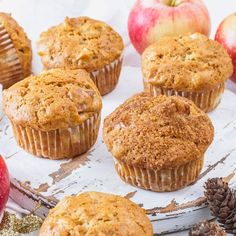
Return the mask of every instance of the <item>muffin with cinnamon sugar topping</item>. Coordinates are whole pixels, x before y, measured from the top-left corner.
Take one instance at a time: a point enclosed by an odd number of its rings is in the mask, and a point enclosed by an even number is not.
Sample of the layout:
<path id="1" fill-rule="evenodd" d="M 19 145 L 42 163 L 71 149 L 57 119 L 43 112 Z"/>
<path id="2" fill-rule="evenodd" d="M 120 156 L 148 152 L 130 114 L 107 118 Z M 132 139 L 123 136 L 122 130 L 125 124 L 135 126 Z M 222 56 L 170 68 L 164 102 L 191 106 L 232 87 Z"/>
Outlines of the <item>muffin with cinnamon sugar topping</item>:
<path id="1" fill-rule="evenodd" d="M 185 98 L 174 96 L 170 97 L 164 96 L 153 97 L 145 93 L 141 93 L 130 98 L 122 105 L 106 118 L 104 123 L 103 138 L 108 149 L 117 160 L 116 169 L 121 178 L 125 181 L 135 186 L 160 192 L 177 190 L 186 186 L 194 182 L 199 175 L 203 165 L 204 158 L 204 154 L 213 139 L 214 133 L 214 128 L 209 118 L 205 113 L 195 106 L 193 102 Z"/>

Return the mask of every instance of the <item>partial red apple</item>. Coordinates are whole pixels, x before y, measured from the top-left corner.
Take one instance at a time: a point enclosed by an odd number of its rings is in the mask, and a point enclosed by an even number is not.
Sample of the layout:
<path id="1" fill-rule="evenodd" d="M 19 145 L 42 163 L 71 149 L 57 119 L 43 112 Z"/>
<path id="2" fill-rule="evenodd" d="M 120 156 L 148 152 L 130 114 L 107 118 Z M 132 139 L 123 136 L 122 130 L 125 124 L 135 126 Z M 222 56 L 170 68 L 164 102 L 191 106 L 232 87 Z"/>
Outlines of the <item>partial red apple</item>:
<path id="1" fill-rule="evenodd" d="M 190 32 L 191 33 L 198 32 L 209 36 L 211 28 L 211 23 L 209 14 L 207 8 L 201 0 L 137 0 L 134 6 L 129 15 L 128 22 L 128 28 L 130 39 L 133 45 L 138 52 L 142 53 L 146 47 L 157 40 L 161 37 L 166 36 L 175 36 L 186 33 Z"/>
<path id="2" fill-rule="evenodd" d="M 1 155 L 0 157 L 0 218 L 2 215 L 4 210 L 9 196 L 10 184 L 9 176 L 7 167 Z"/>
<path id="3" fill-rule="evenodd" d="M 215 40 L 222 44 L 225 47 L 229 54 L 232 59 L 233 64 L 234 68 L 234 72 L 231 78 L 231 80 L 235 82 L 236 84 L 236 13 L 234 13 L 225 18 L 221 23 L 218 28 L 215 36 Z"/>

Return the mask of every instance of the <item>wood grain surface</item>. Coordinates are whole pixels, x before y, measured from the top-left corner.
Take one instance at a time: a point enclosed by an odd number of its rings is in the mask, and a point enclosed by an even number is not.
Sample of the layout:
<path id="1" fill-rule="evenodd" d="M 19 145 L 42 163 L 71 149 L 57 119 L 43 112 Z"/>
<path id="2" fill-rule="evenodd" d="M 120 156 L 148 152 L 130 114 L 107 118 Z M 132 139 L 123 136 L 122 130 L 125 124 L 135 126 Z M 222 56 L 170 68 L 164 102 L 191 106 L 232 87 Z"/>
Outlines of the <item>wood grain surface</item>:
<path id="1" fill-rule="evenodd" d="M 203 192 L 203 184 L 208 178 L 217 176 L 227 177 L 232 185 L 235 184 L 236 158 L 236 144 L 235 140 L 236 134 L 236 96 L 229 91 L 225 91 L 222 101 L 218 108 L 213 112 L 209 114 L 215 128 L 215 135 L 214 142 L 208 150 L 205 156 L 205 164 L 198 181 L 194 184 L 182 190 L 170 193 L 157 193 L 135 188 L 121 181 L 115 171 L 113 159 L 111 155 L 107 150 L 101 139 L 101 128 L 98 140 L 95 145 L 89 152 L 73 159 L 68 160 L 54 161 L 35 157 L 27 153 L 18 147 L 13 136 L 12 130 L 6 117 L 2 114 L 0 125 L 0 152 L 6 159 L 11 175 L 12 188 L 11 193 L 11 197 L 24 208 L 35 211 L 38 215 L 45 216 L 50 208 L 54 206 L 63 196 L 77 194 L 86 191 L 99 191 L 117 194 L 127 197 L 146 209 L 148 215 L 153 224 L 154 230 L 157 235 L 169 232 L 177 232 L 188 228 L 193 224 L 202 219 L 210 219 L 212 218 L 207 207 Z M 103 97 L 104 108 L 102 116 L 103 118 L 110 113 L 120 104 L 126 99 L 135 93 L 142 91 L 142 80 L 140 70 L 135 68 L 128 67 L 124 67 L 122 73 L 120 81 L 116 89 L 110 94 Z"/>

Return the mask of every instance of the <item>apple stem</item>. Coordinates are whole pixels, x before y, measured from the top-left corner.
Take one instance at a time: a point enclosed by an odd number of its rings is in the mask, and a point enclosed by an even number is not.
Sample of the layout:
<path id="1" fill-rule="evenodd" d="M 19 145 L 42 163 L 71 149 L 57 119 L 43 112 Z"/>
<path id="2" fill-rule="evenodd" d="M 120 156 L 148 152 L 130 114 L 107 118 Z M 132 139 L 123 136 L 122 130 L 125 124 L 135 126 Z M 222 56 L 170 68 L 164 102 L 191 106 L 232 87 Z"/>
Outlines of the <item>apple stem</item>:
<path id="1" fill-rule="evenodd" d="M 172 7 L 176 6 L 176 0 L 170 0 L 168 5 Z"/>

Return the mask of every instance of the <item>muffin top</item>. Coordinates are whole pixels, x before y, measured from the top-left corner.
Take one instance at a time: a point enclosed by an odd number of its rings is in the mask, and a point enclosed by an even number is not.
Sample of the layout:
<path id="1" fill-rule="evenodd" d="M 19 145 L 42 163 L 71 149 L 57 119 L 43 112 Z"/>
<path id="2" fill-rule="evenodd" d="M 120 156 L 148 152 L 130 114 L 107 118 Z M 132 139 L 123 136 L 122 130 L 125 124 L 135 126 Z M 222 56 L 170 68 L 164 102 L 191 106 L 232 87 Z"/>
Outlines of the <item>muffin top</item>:
<path id="1" fill-rule="evenodd" d="M 60 201 L 54 209 L 50 210 L 49 214 L 42 226 L 40 230 L 40 236 L 55 235 L 79 235 L 96 236 L 100 235 L 105 236 L 153 236 L 152 227 L 150 221 L 146 215 L 144 210 L 134 203 L 127 199 L 119 196 L 96 192 L 87 192 L 76 196 L 66 197 L 64 200 Z"/>
<path id="2" fill-rule="evenodd" d="M 191 101 L 181 97 L 175 96 L 168 97 L 164 96 L 153 97 L 145 93 L 141 93 L 130 98 L 105 119 L 104 125 L 103 136 L 104 141 L 108 148 L 115 158 L 122 162 L 143 168 L 168 169 L 177 167 L 185 164 L 202 156 L 213 139 L 214 133 L 214 129 L 210 120 L 206 114 L 194 105 Z"/>
<path id="3" fill-rule="evenodd" d="M 54 69 L 43 72 L 36 76 L 31 76 L 15 84 L 11 87 L 3 92 L 3 108 L 9 119 L 17 124 L 33 128 L 38 130 L 47 131 L 72 127 L 80 124 L 95 114 L 100 112 L 102 105 L 101 97 L 96 87 L 88 74 L 85 70 L 69 70 Z"/>
<path id="4" fill-rule="evenodd" d="M 164 37 L 148 47 L 144 52 L 142 56 L 142 70 L 145 82 L 147 82 L 157 86 L 161 86 L 168 89 L 191 91 L 207 91 L 211 90 L 225 82 L 232 73 L 233 71 L 232 63 L 231 59 L 224 48 L 217 42 L 208 38 L 200 33 L 196 33 L 192 34 L 187 34 L 183 36 L 175 37 Z"/>
<path id="5" fill-rule="evenodd" d="M 86 17 L 70 18 L 67 17 L 64 22 L 56 26 L 52 27 L 47 31 L 41 34 L 37 44 L 38 48 L 38 54 L 40 55 L 45 68 L 61 68 L 76 69 L 80 68 L 85 69 L 88 71 L 93 71 L 103 67 L 112 62 L 120 56 L 124 47 L 122 39 L 118 33 L 113 30 L 110 26 L 103 22 Z"/>
<path id="6" fill-rule="evenodd" d="M 23 29 L 11 16 L 10 14 L 0 12 L 0 25 L 2 25 L 5 29 L 10 37 L 15 48 L 21 65 L 23 70 L 23 76 L 28 76 L 31 72 L 31 64 L 32 58 L 31 43 Z"/>

